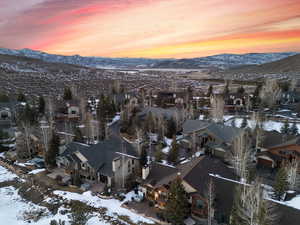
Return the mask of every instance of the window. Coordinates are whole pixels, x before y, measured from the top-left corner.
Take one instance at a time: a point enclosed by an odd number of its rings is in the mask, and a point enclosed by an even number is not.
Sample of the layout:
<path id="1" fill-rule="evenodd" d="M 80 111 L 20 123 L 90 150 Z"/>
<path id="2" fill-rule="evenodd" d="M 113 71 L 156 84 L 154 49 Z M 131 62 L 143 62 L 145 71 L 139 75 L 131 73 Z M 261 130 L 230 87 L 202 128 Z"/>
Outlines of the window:
<path id="1" fill-rule="evenodd" d="M 203 200 L 197 199 L 196 202 L 196 208 L 201 209 L 203 209 L 205 206 L 205 204 Z"/>
<path id="2" fill-rule="evenodd" d="M 72 109 L 71 114 L 75 115 L 73 114 L 76 114 L 76 112 L 77 111 L 73 110 Z"/>
<path id="3" fill-rule="evenodd" d="M 132 159 L 132 165 L 134 165 L 134 159 Z"/>

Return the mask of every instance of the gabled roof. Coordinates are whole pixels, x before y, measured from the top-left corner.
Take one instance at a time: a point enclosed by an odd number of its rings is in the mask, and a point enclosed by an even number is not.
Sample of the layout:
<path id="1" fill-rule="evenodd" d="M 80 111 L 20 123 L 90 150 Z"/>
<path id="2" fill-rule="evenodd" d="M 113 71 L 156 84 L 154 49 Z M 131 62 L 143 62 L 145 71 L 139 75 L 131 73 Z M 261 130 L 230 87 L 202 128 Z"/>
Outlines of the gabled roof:
<path id="1" fill-rule="evenodd" d="M 177 168 L 154 162 L 150 165 L 150 170 L 149 174 L 147 178 L 144 182 L 145 184 L 149 184 L 154 187 L 159 187 L 164 185 L 168 185 L 170 183 L 175 179 L 178 174 L 179 170 Z"/>
<path id="2" fill-rule="evenodd" d="M 198 120 L 186 120 L 183 125 L 183 133 L 186 134 L 191 134 L 191 133 L 207 128 L 210 123 L 206 121 Z"/>
<path id="3" fill-rule="evenodd" d="M 294 138 L 286 141 L 287 142 L 284 142 L 280 144 L 269 147 L 269 148 L 273 148 L 284 147 L 290 145 L 300 145 L 300 137 L 295 137 L 294 135 Z"/>
<path id="4" fill-rule="evenodd" d="M 188 163 L 184 164 L 180 166 L 181 175 L 182 179 L 195 189 L 196 189 L 199 194 L 203 196 L 206 192 L 210 177 L 209 174 L 217 174 L 223 177 L 225 177 L 229 179 L 235 179 L 236 177 L 232 169 L 228 168 L 220 159 L 208 156 L 204 156 L 197 158 Z"/>
<path id="5" fill-rule="evenodd" d="M 187 120 L 183 125 L 183 133 L 188 134 L 199 131 L 208 133 L 214 136 L 218 139 L 226 143 L 230 143 L 238 136 L 243 132 L 243 129 L 224 125 L 225 124 L 204 121 L 198 120 Z"/>
<path id="6" fill-rule="evenodd" d="M 122 140 L 121 138 L 113 134 L 110 139 L 102 141 L 97 144 L 89 146 L 87 145 L 74 142 L 69 144 L 65 152 L 62 153 L 62 156 L 66 156 L 77 161 L 74 156 L 77 151 L 81 153 L 87 160 L 87 163 L 96 171 L 108 176 L 112 175 L 112 161 L 122 155 L 119 153 L 123 153 L 127 157 L 138 157 L 137 152 L 133 146 L 127 142 Z M 121 149 L 123 144 L 123 150 Z"/>
<path id="7" fill-rule="evenodd" d="M 260 145 L 260 147 L 265 148 L 270 148 L 272 147 L 281 145 L 286 143 L 287 142 L 292 141 L 290 140 L 295 139 L 295 136 L 293 135 L 285 135 L 280 133 L 276 131 L 264 131 L 262 135 L 262 142 Z"/>
<path id="8" fill-rule="evenodd" d="M 175 108 L 170 108 L 164 109 L 166 108 L 152 107 L 145 107 L 142 112 L 139 112 L 138 115 L 140 117 L 144 117 L 148 115 L 151 112 L 153 116 L 158 117 L 164 117 L 168 119 L 175 117 L 176 113 L 181 113 L 181 111 L 179 109 Z"/>

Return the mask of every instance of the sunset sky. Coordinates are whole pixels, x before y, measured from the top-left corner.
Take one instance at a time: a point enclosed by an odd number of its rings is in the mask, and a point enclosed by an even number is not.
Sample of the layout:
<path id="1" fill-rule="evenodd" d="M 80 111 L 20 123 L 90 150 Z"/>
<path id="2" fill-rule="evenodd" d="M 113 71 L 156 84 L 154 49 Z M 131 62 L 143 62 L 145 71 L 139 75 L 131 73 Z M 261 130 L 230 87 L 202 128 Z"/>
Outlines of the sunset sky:
<path id="1" fill-rule="evenodd" d="M 67 55 L 79 54 L 85 56 L 130 57 L 175 58 L 187 58 L 225 53 L 271 52 L 288 51 L 300 51 L 300 0 L 0 0 L 0 47 L 17 49 L 28 48 L 44 51 L 51 53 Z"/>

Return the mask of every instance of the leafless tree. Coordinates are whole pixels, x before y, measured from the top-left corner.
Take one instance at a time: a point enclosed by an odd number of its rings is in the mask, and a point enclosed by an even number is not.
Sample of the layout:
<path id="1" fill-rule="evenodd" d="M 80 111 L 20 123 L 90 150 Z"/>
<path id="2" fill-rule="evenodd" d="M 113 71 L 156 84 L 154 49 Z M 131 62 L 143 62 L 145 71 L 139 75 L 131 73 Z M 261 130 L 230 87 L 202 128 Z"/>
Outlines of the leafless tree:
<path id="1" fill-rule="evenodd" d="M 28 122 L 24 121 L 21 121 L 21 124 L 22 130 L 24 134 L 25 147 L 28 153 L 28 156 L 31 157 L 31 147 L 30 136 L 33 130 L 33 129 L 32 125 Z"/>
<path id="2" fill-rule="evenodd" d="M 212 223 L 214 216 L 214 207 L 215 193 L 215 189 L 213 181 L 211 177 L 210 177 L 208 185 L 208 199 L 207 197 L 208 201 L 208 216 L 207 221 L 208 219 L 208 225 L 212 225 Z"/>
<path id="3" fill-rule="evenodd" d="M 224 106 L 225 104 L 223 96 L 220 94 L 213 94 L 215 95 L 211 95 L 210 101 L 211 103 L 211 116 L 213 121 L 218 122 L 223 122 L 224 110 Z"/>
<path id="4" fill-rule="evenodd" d="M 299 172 L 298 174 L 299 167 L 299 163 L 297 159 L 294 159 L 286 163 L 285 166 L 287 173 L 288 177 L 287 178 L 289 184 L 289 188 L 292 190 L 295 190 L 299 187 L 297 187 L 299 179 Z"/>
<path id="5" fill-rule="evenodd" d="M 234 168 L 236 174 L 240 177 L 241 181 L 245 182 L 247 180 L 248 172 L 251 156 L 250 140 L 249 136 L 248 131 L 243 131 L 240 136 L 236 138 L 233 142 L 233 145 L 231 150 L 229 153 L 229 160 Z"/>
<path id="6" fill-rule="evenodd" d="M 275 224 L 275 223 L 278 218 L 275 208 L 275 205 L 270 201 L 264 198 L 264 194 L 261 181 L 256 179 L 254 183 L 250 185 L 248 184 L 239 186 L 238 191 L 238 201 L 236 201 L 236 214 L 237 220 L 240 224 L 249 225 Z"/>
<path id="7" fill-rule="evenodd" d="M 278 80 L 274 79 L 268 79 L 260 92 L 260 97 L 265 105 L 269 107 L 273 107 L 281 97 L 281 88 L 280 88 Z"/>
<path id="8" fill-rule="evenodd" d="M 261 114 L 260 112 L 253 112 L 251 120 L 253 122 L 253 126 L 254 130 L 255 140 L 256 149 L 258 149 L 262 142 L 264 137 L 263 133 L 263 125 L 264 119 Z"/>

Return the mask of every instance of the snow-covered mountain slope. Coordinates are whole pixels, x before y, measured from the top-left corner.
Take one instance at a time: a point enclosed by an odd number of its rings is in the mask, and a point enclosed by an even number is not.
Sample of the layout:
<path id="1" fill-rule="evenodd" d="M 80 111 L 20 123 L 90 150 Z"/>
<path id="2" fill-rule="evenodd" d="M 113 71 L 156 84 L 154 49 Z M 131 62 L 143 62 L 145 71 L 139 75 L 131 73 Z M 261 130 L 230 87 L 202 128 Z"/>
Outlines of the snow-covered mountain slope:
<path id="1" fill-rule="evenodd" d="M 211 67 L 221 69 L 225 69 L 245 65 L 258 65 L 275 61 L 297 54 L 296 52 L 268 53 L 233 54 L 223 54 L 205 57 L 185 59 L 157 59 L 135 58 L 116 58 L 94 57 L 83 57 L 78 55 L 68 56 L 57 55 L 29 49 L 13 50 L 4 48 L 0 48 L 0 54 L 23 56 L 42 60 L 47 62 L 64 63 L 72 64 L 89 67 L 102 68 L 183 68 L 190 69 L 207 68 Z"/>

